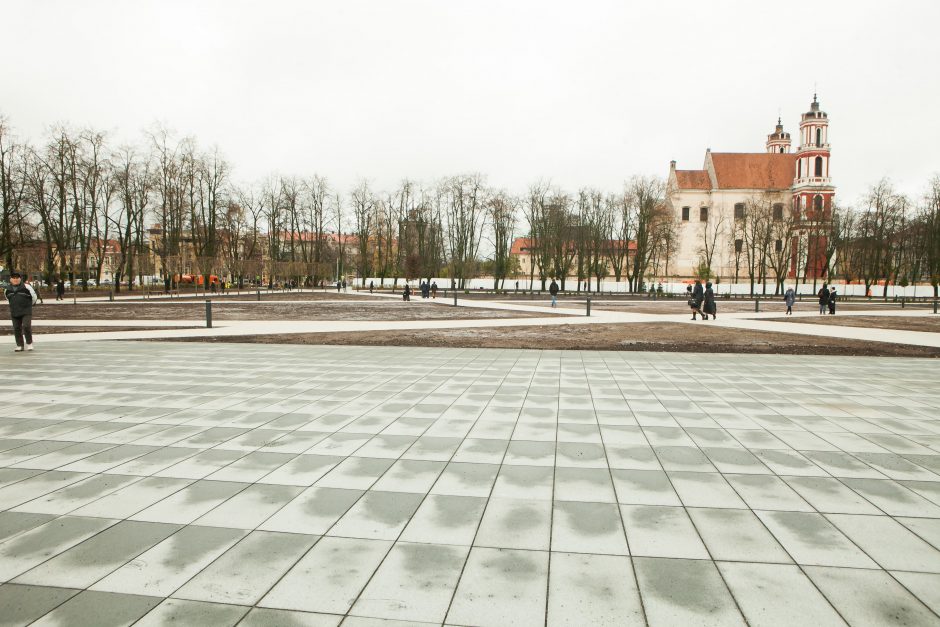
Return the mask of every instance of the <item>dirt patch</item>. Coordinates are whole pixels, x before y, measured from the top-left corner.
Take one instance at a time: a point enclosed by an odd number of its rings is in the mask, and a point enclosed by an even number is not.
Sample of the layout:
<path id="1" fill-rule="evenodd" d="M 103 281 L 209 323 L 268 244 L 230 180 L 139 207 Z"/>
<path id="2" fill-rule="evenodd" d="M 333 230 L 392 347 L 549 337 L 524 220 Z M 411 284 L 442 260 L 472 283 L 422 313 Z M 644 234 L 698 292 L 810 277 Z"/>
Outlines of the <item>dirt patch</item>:
<path id="1" fill-rule="evenodd" d="M 33 335 L 38 336 L 50 334 L 77 333 L 113 332 L 126 331 L 144 331 L 165 330 L 169 329 L 176 330 L 181 329 L 204 328 L 195 326 L 175 327 L 154 327 L 142 326 L 126 327 L 104 326 L 82 326 L 78 327 L 64 326 L 33 326 Z M 12 336 L 13 332 L 11 328 L 2 328 L 0 331 L 0 336 Z"/>
<path id="2" fill-rule="evenodd" d="M 541 313 L 495 310 L 472 307 L 456 307 L 419 301 L 406 302 L 386 300 L 345 300 L 341 296 L 339 300 L 312 302 L 218 302 L 213 299 L 212 312 L 213 320 L 330 320 L 371 321 L 394 320 L 454 320 L 538 317 Z M 205 320 L 205 303 L 172 299 L 172 301 L 83 303 L 34 308 L 34 319 L 67 320 Z"/>
<path id="3" fill-rule="evenodd" d="M 929 332 L 940 332 L 940 315 L 928 317 L 876 316 L 860 316 L 842 317 L 838 315 L 832 316 L 828 316 L 790 318 L 790 317 L 767 319 L 776 322 L 789 322 L 805 324 L 817 324 L 853 327 L 886 329 Z"/>
<path id="4" fill-rule="evenodd" d="M 181 338 L 171 341 L 201 341 L 212 342 L 396 346 L 485 348 L 515 348 L 569 350 L 615 350 L 676 352 L 883 356 L 914 357 L 940 357 L 940 349 L 936 348 L 881 343 L 716 327 L 703 323 L 699 326 L 679 323 L 640 323 L 456 329 L 437 330 L 379 331 L 344 333 L 319 333 L 231 337 Z"/>

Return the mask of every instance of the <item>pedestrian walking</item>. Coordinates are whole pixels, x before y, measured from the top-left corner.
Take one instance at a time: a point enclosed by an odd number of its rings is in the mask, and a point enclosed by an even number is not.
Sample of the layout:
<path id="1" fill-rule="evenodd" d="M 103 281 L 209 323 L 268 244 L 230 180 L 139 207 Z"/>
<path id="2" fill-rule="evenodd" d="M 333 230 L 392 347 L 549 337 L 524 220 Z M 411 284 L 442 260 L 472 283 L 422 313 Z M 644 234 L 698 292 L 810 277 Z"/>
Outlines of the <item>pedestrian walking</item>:
<path id="1" fill-rule="evenodd" d="M 369 287 L 369 293 L 372 294 L 374 289 L 374 281 L 370 280 Z"/>
<path id="2" fill-rule="evenodd" d="M 342 286 L 342 284 L 340 280 L 337 280 L 336 283 L 336 289 L 337 293 L 340 293 Z"/>
<path id="3" fill-rule="evenodd" d="M 829 300 L 829 290 L 827 284 L 823 284 L 823 285 L 817 293 L 819 306 L 819 315 L 825 315 Z"/>
<path id="4" fill-rule="evenodd" d="M 344 278 L 342 281 L 342 288 L 343 292 L 347 292 L 348 290 L 348 284 L 346 280 Z"/>
<path id="5" fill-rule="evenodd" d="M 8 300 L 16 345 L 15 352 L 33 351 L 33 340 L 31 328 L 32 313 L 33 305 L 37 302 L 37 297 L 32 287 L 24 283 L 21 274 L 14 272 L 10 274 L 10 284 L 5 290 L 5 295 Z"/>
<path id="6" fill-rule="evenodd" d="M 831 315 L 835 315 L 836 311 L 837 292 L 835 287 L 832 287 L 829 293 L 828 300 L 828 313 Z"/>
<path id="7" fill-rule="evenodd" d="M 551 296 L 551 307 L 557 307 L 557 295 L 559 291 L 559 287 L 554 278 L 553 278 L 549 287 L 549 291 Z"/>
<path id="8" fill-rule="evenodd" d="M 796 299 L 796 295 L 792 287 L 786 289 L 784 300 L 787 308 L 786 311 L 786 315 L 792 315 L 792 308 L 795 303 Z"/>
<path id="9" fill-rule="evenodd" d="M 403 291 L 403 300 L 407 302 L 408 301 L 410 301 L 411 290 L 410 286 L 406 281 Z"/>
<path id="10" fill-rule="evenodd" d="M 438 288 L 436 281 L 432 281 L 430 289 L 431 289 L 431 294 L 433 299 L 436 299 Z"/>
<path id="11" fill-rule="evenodd" d="M 55 285 L 56 299 L 57 301 L 64 300 L 65 287 L 64 283 L 61 278 L 58 278 Z"/>
<path id="12" fill-rule="evenodd" d="M 703 315 L 706 320 L 708 315 L 711 315 L 713 320 L 716 319 L 717 307 L 714 293 L 711 282 L 707 282 L 705 286 L 703 305 Z"/>
<path id="13" fill-rule="evenodd" d="M 702 316 L 703 321 L 707 319 L 706 315 L 701 308 L 704 298 L 704 290 L 700 280 L 696 280 L 694 286 L 690 286 L 687 291 L 689 292 L 690 298 L 688 303 L 692 311 L 692 320 L 696 320 L 697 314 Z"/>

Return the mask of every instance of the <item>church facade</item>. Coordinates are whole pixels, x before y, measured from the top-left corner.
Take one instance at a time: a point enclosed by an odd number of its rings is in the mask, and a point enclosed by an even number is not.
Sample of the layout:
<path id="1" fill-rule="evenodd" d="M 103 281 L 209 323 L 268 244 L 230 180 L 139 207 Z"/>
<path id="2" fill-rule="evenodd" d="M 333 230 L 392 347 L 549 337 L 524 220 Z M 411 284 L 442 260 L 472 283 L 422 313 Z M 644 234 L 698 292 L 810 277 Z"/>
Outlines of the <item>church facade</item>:
<path id="1" fill-rule="evenodd" d="M 678 237 L 675 258 L 668 273 L 690 278 L 703 274 L 703 266 L 710 270 L 709 275 L 724 280 L 740 276 L 742 251 L 748 244 L 739 226 L 748 207 L 759 201 L 769 208 L 775 221 L 787 224 L 792 233 L 781 235 L 771 245 L 775 250 L 791 256 L 786 265 L 791 276 L 798 271 L 809 278 L 821 276 L 825 268 L 822 252 L 825 248 L 823 230 L 818 226 L 830 218 L 835 191 L 830 172 L 829 119 L 814 96 L 809 110 L 801 116 L 797 149 L 791 151 L 791 138 L 779 119 L 774 132 L 767 136 L 764 152 L 740 153 L 706 151 L 703 167 L 699 170 L 678 170 L 675 161 L 671 161 L 667 190 L 669 205 L 675 216 Z"/>

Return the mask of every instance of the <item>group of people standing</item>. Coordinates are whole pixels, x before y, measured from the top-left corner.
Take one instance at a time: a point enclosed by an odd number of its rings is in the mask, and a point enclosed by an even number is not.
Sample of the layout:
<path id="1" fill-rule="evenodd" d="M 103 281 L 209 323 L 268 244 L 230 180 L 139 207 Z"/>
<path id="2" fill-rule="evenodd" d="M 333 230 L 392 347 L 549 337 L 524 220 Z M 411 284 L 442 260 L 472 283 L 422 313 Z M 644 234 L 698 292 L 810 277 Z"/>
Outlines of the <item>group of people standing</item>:
<path id="1" fill-rule="evenodd" d="M 696 320 L 699 315 L 706 321 L 711 314 L 712 320 L 716 318 L 717 307 L 714 293 L 711 282 L 706 282 L 703 289 L 701 281 L 696 280 L 694 285 L 687 286 L 688 303 L 692 312 L 692 319 Z M 825 283 L 817 293 L 818 298 L 820 315 L 829 314 L 833 316 L 836 312 L 837 291 L 835 287 L 829 287 Z M 784 293 L 786 309 L 785 315 L 792 315 L 792 308 L 796 301 L 796 294 L 793 288 L 789 286 Z"/>
<path id="2" fill-rule="evenodd" d="M 702 321 L 707 320 L 710 314 L 712 319 L 716 319 L 717 307 L 714 290 L 710 281 L 705 283 L 704 289 L 700 280 L 696 280 L 694 285 L 687 286 L 688 303 L 692 312 L 692 320 L 697 320 L 697 315 L 701 315 Z"/>
<path id="3" fill-rule="evenodd" d="M 835 315 L 836 311 L 837 292 L 835 287 L 829 288 L 825 283 L 817 293 L 819 305 L 819 315 L 826 315 L 827 311 L 829 315 Z"/>
<path id="4" fill-rule="evenodd" d="M 423 281 L 419 284 L 419 288 L 422 298 L 434 298 L 436 299 L 438 288 L 436 281 L 431 282 Z M 402 293 L 404 301 L 410 301 L 410 297 L 412 293 L 412 287 L 406 282 Z M 370 281 L 370 294 L 372 290 L 372 284 Z"/>

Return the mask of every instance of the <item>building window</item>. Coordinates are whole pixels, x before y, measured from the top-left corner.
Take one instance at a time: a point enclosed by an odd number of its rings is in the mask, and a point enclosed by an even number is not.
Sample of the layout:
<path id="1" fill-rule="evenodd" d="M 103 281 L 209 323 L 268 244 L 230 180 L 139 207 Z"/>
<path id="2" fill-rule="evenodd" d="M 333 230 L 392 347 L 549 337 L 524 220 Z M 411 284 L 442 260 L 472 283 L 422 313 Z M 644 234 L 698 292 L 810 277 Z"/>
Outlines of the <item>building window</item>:
<path id="1" fill-rule="evenodd" d="M 818 127 L 816 130 L 816 145 L 821 147 L 822 143 L 822 129 Z"/>
<path id="2" fill-rule="evenodd" d="M 784 147 L 781 146 L 779 149 L 779 151 L 780 153 L 784 153 Z"/>
<path id="3" fill-rule="evenodd" d="M 779 203 L 773 204 L 773 221 L 783 221 L 783 204 Z"/>
<path id="4" fill-rule="evenodd" d="M 814 198 L 814 210 L 820 213 L 823 209 L 823 197 L 820 195 L 816 195 Z"/>
<path id="5" fill-rule="evenodd" d="M 781 252 L 783 248 L 783 244 L 782 239 L 777 239 L 775 242 L 775 251 L 777 252 Z"/>
<path id="6" fill-rule="evenodd" d="M 743 240 L 741 239 L 735 239 L 734 244 L 734 248 L 736 253 L 741 253 L 743 249 Z"/>
<path id="7" fill-rule="evenodd" d="M 689 221 L 690 217 L 690 207 L 686 206 L 682 208 L 682 221 Z"/>
<path id="8" fill-rule="evenodd" d="M 797 178 L 801 178 L 802 176 L 802 159 L 798 159 L 797 162 Z"/>
<path id="9" fill-rule="evenodd" d="M 745 216 L 745 207 L 744 203 L 736 203 L 734 206 L 734 220 L 743 220 Z"/>
<path id="10" fill-rule="evenodd" d="M 815 158 L 815 177 L 823 177 L 823 159 L 820 155 Z"/>
<path id="11" fill-rule="evenodd" d="M 703 222 L 707 222 L 708 218 L 708 207 L 700 207 L 700 221 Z"/>

